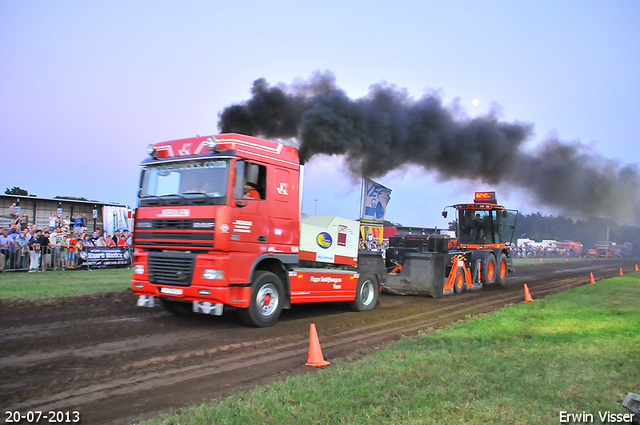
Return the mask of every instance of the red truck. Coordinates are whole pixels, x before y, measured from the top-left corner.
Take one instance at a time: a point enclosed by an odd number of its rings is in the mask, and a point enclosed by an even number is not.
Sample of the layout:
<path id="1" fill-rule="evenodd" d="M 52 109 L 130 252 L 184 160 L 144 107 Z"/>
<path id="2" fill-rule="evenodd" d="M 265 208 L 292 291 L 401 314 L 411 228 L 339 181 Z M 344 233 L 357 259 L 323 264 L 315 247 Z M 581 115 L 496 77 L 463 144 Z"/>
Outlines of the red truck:
<path id="1" fill-rule="evenodd" d="M 379 282 L 373 273 L 359 273 L 357 269 L 359 222 L 337 217 L 310 216 L 301 218 L 302 169 L 296 149 L 279 143 L 238 134 L 222 134 L 216 136 L 185 139 L 156 144 L 149 147 L 149 156 L 142 164 L 133 240 L 134 251 L 132 291 L 139 295 L 138 306 L 153 306 L 158 299 L 165 309 L 177 314 L 195 312 L 220 315 L 225 306 L 237 307 L 242 321 L 259 328 L 276 323 L 282 309 L 298 303 L 348 301 L 353 310 L 364 311 L 376 307 L 379 291 Z"/>
<path id="2" fill-rule="evenodd" d="M 393 236 L 385 253 L 359 251 L 359 222 L 334 216 L 301 216 L 302 169 L 296 149 L 279 143 L 238 134 L 222 134 L 209 137 L 198 137 L 155 144 L 149 148 L 149 157 L 142 164 L 133 240 L 133 292 L 139 295 L 138 306 L 153 307 L 158 300 L 166 310 L 178 314 L 194 312 L 221 315 L 225 306 L 237 308 L 241 319 L 248 324 L 259 327 L 275 324 L 282 309 L 297 303 L 348 301 L 353 310 L 364 311 L 375 308 L 381 287 L 391 293 L 439 296 L 494 284 L 505 286 L 508 271 L 513 271 L 509 248 L 516 216 L 497 204 L 494 192 L 477 192 L 474 203 L 453 205 L 458 217 L 458 238 L 440 234 L 400 235 Z"/>

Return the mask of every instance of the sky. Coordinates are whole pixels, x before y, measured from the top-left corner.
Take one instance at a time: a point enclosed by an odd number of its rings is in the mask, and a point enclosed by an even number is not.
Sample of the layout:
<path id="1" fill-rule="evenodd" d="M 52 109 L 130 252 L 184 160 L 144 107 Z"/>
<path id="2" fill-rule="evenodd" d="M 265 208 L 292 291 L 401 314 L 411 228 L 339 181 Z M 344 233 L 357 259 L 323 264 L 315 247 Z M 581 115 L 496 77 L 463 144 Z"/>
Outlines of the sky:
<path id="1" fill-rule="evenodd" d="M 135 205 L 140 164 L 150 143 L 218 133 L 219 114 L 227 107 L 247 101 L 254 81 L 262 77 L 271 85 L 307 80 L 316 72 L 330 72 L 349 99 L 363 99 L 375 83 L 394 86 L 416 100 L 435 92 L 445 105 L 470 118 L 498 112 L 501 122 L 529 123 L 534 128 L 524 147 L 534 150 L 548 137 L 581 145 L 620 166 L 636 167 L 640 160 L 640 1 L 399 1 L 326 1 L 319 3 L 292 1 L 54 1 L 32 2 L 4 0 L 0 4 L 0 144 L 3 155 L 0 188 L 20 187 L 41 197 L 70 196 Z M 446 227 L 448 221 L 439 216 L 444 206 L 471 201 L 476 190 L 496 190 L 499 203 L 525 213 L 561 214 L 582 218 L 580 212 L 567 212 L 539 202 L 526 190 L 505 183 L 495 186 L 472 179 L 458 179 L 413 165 L 401 167 L 375 179 L 392 190 L 385 219 L 408 226 Z M 358 218 L 360 207 L 360 182 L 349 173 L 343 157 L 316 155 L 305 165 L 303 213 Z"/>

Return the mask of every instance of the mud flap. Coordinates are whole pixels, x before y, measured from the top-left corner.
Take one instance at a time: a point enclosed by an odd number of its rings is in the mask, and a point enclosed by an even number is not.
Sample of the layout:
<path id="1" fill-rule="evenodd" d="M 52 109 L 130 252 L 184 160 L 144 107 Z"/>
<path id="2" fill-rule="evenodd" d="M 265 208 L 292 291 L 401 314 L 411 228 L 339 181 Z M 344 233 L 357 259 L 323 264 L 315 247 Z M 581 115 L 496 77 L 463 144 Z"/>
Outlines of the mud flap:
<path id="1" fill-rule="evenodd" d="M 220 316 L 223 314 L 224 303 L 203 302 L 197 301 L 193 301 L 193 312 L 213 315 Z"/>
<path id="2" fill-rule="evenodd" d="M 137 301 L 137 306 L 140 307 L 147 307 L 152 308 L 156 305 L 154 296 L 140 295 Z"/>
<path id="3" fill-rule="evenodd" d="M 469 290 L 473 290 L 480 289 L 483 287 L 480 276 L 481 276 L 481 262 L 480 260 L 476 260 L 474 266 L 472 276 L 472 285 L 468 285 L 467 287 Z"/>

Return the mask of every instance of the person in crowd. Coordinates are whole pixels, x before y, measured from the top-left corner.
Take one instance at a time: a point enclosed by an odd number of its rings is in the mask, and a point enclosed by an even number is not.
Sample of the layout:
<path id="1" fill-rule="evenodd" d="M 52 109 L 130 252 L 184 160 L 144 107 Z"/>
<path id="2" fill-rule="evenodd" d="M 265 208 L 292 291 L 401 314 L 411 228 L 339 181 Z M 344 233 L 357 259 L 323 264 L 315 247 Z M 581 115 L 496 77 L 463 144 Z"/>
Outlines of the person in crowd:
<path id="1" fill-rule="evenodd" d="M 90 237 L 90 238 L 94 244 L 95 245 L 97 246 L 97 241 L 100 237 L 100 231 L 98 230 L 94 230 L 94 231 Z"/>
<path id="2" fill-rule="evenodd" d="M 82 230 L 85 231 L 87 230 L 87 221 L 86 214 L 83 214 L 81 220 L 82 226 Z"/>
<path id="3" fill-rule="evenodd" d="M 85 233 L 81 241 L 82 245 L 84 248 L 88 247 L 92 247 L 94 246 L 93 242 L 88 234 Z"/>
<path id="4" fill-rule="evenodd" d="M 4 272 L 6 267 L 8 268 L 9 244 L 9 238 L 8 229 L 5 228 L 0 230 L 0 272 Z"/>
<path id="5" fill-rule="evenodd" d="M 62 228 L 63 232 L 68 233 L 70 232 L 70 223 L 69 216 L 66 216 L 62 221 Z"/>
<path id="6" fill-rule="evenodd" d="M 26 267 L 26 258 L 28 258 L 29 253 L 28 244 L 27 246 L 28 240 L 28 228 L 20 231 L 14 239 L 15 251 L 14 257 L 15 261 L 15 269 L 21 269 Z"/>
<path id="7" fill-rule="evenodd" d="M 56 247 L 56 245 L 50 241 L 50 232 L 47 230 L 45 230 L 43 235 L 40 238 L 41 260 L 41 271 L 45 271 L 47 266 L 50 266 L 51 262 L 51 255 L 50 253 L 53 247 Z"/>
<path id="8" fill-rule="evenodd" d="M 76 251 L 77 251 L 77 241 L 76 236 L 72 234 L 68 241 L 67 258 L 67 268 L 69 269 L 73 269 L 75 268 L 74 264 Z"/>
<path id="9" fill-rule="evenodd" d="M 40 238 L 42 233 L 41 230 L 37 230 L 32 236 L 28 243 L 29 246 L 30 262 L 29 272 L 37 272 L 38 270 L 39 262 L 41 253 L 40 246 Z"/>
<path id="10" fill-rule="evenodd" d="M 27 215 L 25 214 L 23 214 L 20 219 L 19 223 L 22 229 L 24 229 L 28 228 L 28 226 L 29 220 Z"/>
<path id="11" fill-rule="evenodd" d="M 9 214 L 11 221 L 13 221 L 17 219 L 19 214 L 19 210 L 18 207 L 14 201 L 10 206 L 9 209 Z"/>
<path id="12" fill-rule="evenodd" d="M 109 247 L 114 247 L 116 246 L 116 242 L 113 239 L 111 235 L 107 235 L 107 237 L 105 241 L 106 246 Z"/>
<path id="13" fill-rule="evenodd" d="M 50 236 L 50 241 L 54 244 L 54 248 L 50 248 L 50 254 L 52 254 L 53 267 L 56 271 L 58 267 L 62 268 L 62 264 L 60 262 L 60 253 L 61 255 L 59 243 L 62 238 L 62 233 L 60 228 L 54 227 L 53 231 L 51 231 Z"/>
<path id="14" fill-rule="evenodd" d="M 57 218 L 55 214 L 55 213 L 52 212 L 49 218 L 49 231 L 52 232 L 53 232 L 56 227 Z"/>
<path id="15" fill-rule="evenodd" d="M 14 243 L 16 236 L 15 229 L 15 225 L 13 225 L 11 230 L 5 229 L 6 235 L 7 246 L 6 253 L 7 254 L 5 267 L 8 269 L 15 269 L 16 262 L 15 259 L 15 252 L 16 248 Z"/>
<path id="16" fill-rule="evenodd" d="M 118 241 L 117 245 L 120 246 L 126 246 L 127 244 L 126 237 L 123 233 L 123 235 L 121 235 L 119 240 Z"/>
<path id="17" fill-rule="evenodd" d="M 115 244 L 117 245 L 120 238 L 120 232 L 119 230 L 115 230 L 114 232 L 113 239 Z"/>
<path id="18" fill-rule="evenodd" d="M 81 219 L 79 214 L 78 213 L 74 221 L 74 229 L 73 231 L 76 235 L 81 233 L 82 231 L 82 219 Z"/>
<path id="19" fill-rule="evenodd" d="M 104 236 L 100 235 L 95 241 L 95 246 L 99 247 L 103 247 L 107 246 L 105 241 Z"/>
<path id="20" fill-rule="evenodd" d="M 126 231 L 125 233 L 127 245 L 130 246 L 132 245 L 132 233 L 130 231 Z"/>
<path id="21" fill-rule="evenodd" d="M 68 235 L 64 234 L 58 244 L 60 245 L 60 254 L 61 268 L 64 269 L 68 268 L 68 254 L 69 244 Z"/>

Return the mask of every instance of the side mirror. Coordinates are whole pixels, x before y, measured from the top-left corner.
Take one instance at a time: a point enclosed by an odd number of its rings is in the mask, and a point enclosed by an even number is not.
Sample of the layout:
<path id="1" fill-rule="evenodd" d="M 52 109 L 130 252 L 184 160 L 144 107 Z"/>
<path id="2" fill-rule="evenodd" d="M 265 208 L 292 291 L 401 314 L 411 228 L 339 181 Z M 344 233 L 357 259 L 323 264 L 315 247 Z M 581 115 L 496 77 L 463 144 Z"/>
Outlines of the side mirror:
<path id="1" fill-rule="evenodd" d="M 447 218 L 448 213 L 447 211 L 443 211 L 442 214 L 442 216 L 443 218 Z"/>
<path id="2" fill-rule="evenodd" d="M 246 204 L 245 203 L 241 201 L 237 201 L 236 204 L 237 207 L 242 208 L 246 206 Z"/>

